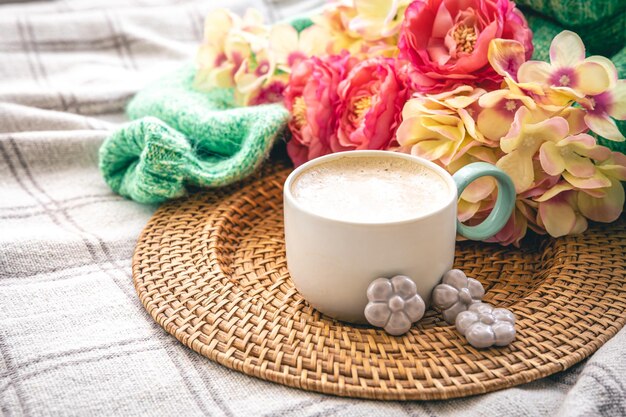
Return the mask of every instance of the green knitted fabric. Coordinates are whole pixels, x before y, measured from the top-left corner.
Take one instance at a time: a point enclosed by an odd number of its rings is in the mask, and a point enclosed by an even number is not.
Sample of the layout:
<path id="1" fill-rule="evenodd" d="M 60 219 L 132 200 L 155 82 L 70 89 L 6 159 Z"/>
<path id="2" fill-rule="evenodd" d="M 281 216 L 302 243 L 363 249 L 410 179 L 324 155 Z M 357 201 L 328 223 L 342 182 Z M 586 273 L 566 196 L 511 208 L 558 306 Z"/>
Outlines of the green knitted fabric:
<path id="1" fill-rule="evenodd" d="M 305 29 L 313 25 L 313 21 L 308 17 L 299 17 L 290 20 L 290 25 L 295 28 L 298 33 L 302 32 Z"/>
<path id="2" fill-rule="evenodd" d="M 205 93 L 193 90 L 192 85 L 195 69 L 190 65 L 141 90 L 128 105 L 127 112 L 132 121 L 111 135 L 100 148 L 100 168 L 106 181 L 115 192 L 142 203 L 156 203 L 185 195 L 188 185 L 207 187 L 218 187 L 241 180 L 253 172 L 268 154 L 276 138 L 285 126 L 289 117 L 288 111 L 280 104 L 233 108 L 232 90 L 220 89 Z"/>
<path id="3" fill-rule="evenodd" d="M 605 20 L 616 15 L 623 14 L 626 10 L 626 3 L 622 0 L 514 0 L 517 5 L 534 11 L 550 18 L 563 25 L 574 26 L 581 26 Z"/>
<path id="4" fill-rule="evenodd" d="M 588 48 L 595 54 L 602 55 L 609 57 L 615 54 L 623 48 L 626 43 L 626 1 L 622 0 L 515 0 L 519 7 L 526 13 L 530 12 L 544 16 L 559 26 L 573 31 L 579 34 Z"/>
<path id="5" fill-rule="evenodd" d="M 533 39 L 540 46 L 547 42 L 548 47 L 552 38 L 562 30 L 567 29 L 575 32 L 581 37 L 587 48 L 592 54 L 610 57 L 619 52 L 626 44 L 626 8 L 622 8 L 621 12 L 606 17 L 600 20 L 587 22 L 583 25 L 578 25 L 571 23 L 561 23 L 536 12 L 535 10 L 521 7 L 532 29 L 535 31 Z M 626 0 L 622 3 L 626 6 Z M 593 2 L 587 2 L 585 4 L 595 3 Z"/>

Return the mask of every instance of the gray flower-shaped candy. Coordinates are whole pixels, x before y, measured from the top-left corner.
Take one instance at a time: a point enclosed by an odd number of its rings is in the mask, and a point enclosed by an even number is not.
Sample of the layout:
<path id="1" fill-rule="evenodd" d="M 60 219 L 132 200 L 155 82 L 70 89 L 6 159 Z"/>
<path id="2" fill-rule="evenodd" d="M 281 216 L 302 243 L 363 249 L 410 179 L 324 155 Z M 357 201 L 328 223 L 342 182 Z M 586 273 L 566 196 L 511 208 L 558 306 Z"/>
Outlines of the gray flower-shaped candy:
<path id="1" fill-rule="evenodd" d="M 456 329 L 463 335 L 472 346 L 479 348 L 486 348 L 494 345 L 499 346 L 505 346 L 512 342 L 515 338 L 515 315 L 508 310 L 503 308 L 494 308 L 490 305 L 482 302 L 472 304 L 467 310 L 458 314 L 456 320 Z"/>
<path id="2" fill-rule="evenodd" d="M 474 303 L 480 302 L 485 293 L 484 289 L 481 283 L 475 279 L 467 277 L 463 272 L 457 269 L 449 270 L 443 277 L 442 283 L 436 286 L 432 294 L 432 301 L 433 307 L 442 312 L 443 317 L 446 322 L 453 325 L 457 316 L 460 312 L 465 311 Z"/>
<path id="3" fill-rule="evenodd" d="M 367 291 L 367 295 L 369 302 L 366 307 L 364 312 L 367 320 L 371 325 L 378 327 L 383 327 L 386 332 L 395 336 L 400 335 L 406 332 L 411 328 L 412 324 L 423 317 L 425 310 L 425 304 L 421 297 L 417 294 L 417 289 L 415 284 L 409 277 L 398 275 L 390 279 L 384 278 L 379 278 L 373 281 L 369 286 Z"/>

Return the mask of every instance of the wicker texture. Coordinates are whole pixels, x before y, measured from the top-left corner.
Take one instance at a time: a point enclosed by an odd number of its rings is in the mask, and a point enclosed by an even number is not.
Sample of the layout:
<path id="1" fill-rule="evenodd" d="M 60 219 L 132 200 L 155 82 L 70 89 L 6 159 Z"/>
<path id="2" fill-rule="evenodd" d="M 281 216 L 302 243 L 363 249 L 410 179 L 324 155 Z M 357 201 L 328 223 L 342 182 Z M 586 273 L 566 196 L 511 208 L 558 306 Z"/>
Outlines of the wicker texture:
<path id="1" fill-rule="evenodd" d="M 517 316 L 518 338 L 507 348 L 477 350 L 470 346 L 456 331 L 432 311 L 404 337 L 393 337 L 373 328 L 353 326 L 328 319 L 311 308 L 294 289 L 285 265 L 282 220 L 282 184 L 289 171 L 274 165 L 246 181 L 245 187 L 193 194 L 188 199 L 169 202 L 156 212 L 139 239 L 133 262 L 133 276 L 141 302 L 162 327 L 191 349 L 234 370 L 286 385 L 336 395 L 378 399 L 443 399 L 483 393 L 525 383 L 565 369 L 590 355 L 619 330 L 626 320 L 626 218 L 611 225 L 596 225 L 583 235 L 559 239 L 539 238 L 526 241 L 522 250 L 472 242 L 458 243 L 455 266 L 481 281 L 488 290 L 484 301 L 511 309 Z"/>

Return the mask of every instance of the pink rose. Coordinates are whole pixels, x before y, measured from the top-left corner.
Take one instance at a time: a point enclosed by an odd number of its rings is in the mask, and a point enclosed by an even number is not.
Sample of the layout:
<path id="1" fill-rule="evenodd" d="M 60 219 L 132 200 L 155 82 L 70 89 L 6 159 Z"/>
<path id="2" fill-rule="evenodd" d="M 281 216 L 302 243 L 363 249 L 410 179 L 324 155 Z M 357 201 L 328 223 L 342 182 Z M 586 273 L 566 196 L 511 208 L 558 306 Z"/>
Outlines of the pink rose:
<path id="1" fill-rule="evenodd" d="M 377 57 L 363 61 L 356 65 L 339 85 L 339 94 L 340 104 L 337 110 L 338 125 L 337 129 L 336 142 L 331 142 L 331 148 L 334 152 L 343 150 L 364 149 L 387 149 L 395 136 L 395 132 L 400 122 L 402 108 L 409 96 L 407 87 L 396 71 L 394 59 Z"/>
<path id="2" fill-rule="evenodd" d="M 454 87 L 458 84 L 473 84 L 483 82 L 498 82 L 502 79 L 489 64 L 487 56 L 490 41 L 495 38 L 512 39 L 519 41 L 525 48 L 527 60 L 532 54 L 532 34 L 524 17 L 510 0 L 468 0 L 461 2 L 457 0 L 416 0 L 407 8 L 399 42 L 400 58 L 407 61 L 405 68 L 410 79 L 411 87 L 420 92 L 437 92 Z"/>
<path id="3" fill-rule="evenodd" d="M 284 93 L 286 106 L 292 115 L 289 126 L 293 138 L 287 144 L 288 154 L 296 166 L 300 165 L 309 160 L 332 152 L 330 143 L 335 142 L 337 119 L 335 110 L 339 104 L 338 87 L 356 61 L 345 51 L 344 53 L 321 58 L 315 56 L 302 61 L 293 68 L 288 85 Z"/>

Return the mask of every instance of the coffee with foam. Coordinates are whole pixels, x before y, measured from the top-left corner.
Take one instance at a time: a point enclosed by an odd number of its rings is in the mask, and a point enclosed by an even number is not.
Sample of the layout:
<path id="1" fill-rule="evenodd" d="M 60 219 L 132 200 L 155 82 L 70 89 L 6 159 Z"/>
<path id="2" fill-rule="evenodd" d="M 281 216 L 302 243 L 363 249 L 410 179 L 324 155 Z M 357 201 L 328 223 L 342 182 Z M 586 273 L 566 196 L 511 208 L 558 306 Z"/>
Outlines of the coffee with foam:
<path id="1" fill-rule="evenodd" d="M 295 179 L 291 191 L 298 203 L 309 211 L 322 216 L 338 220 L 362 223 L 385 223 L 406 220 L 433 212 L 446 205 L 451 192 L 447 183 L 438 173 L 416 162 L 410 160 L 398 158 L 348 156 L 328 161 L 314 166 L 303 172 Z"/>

